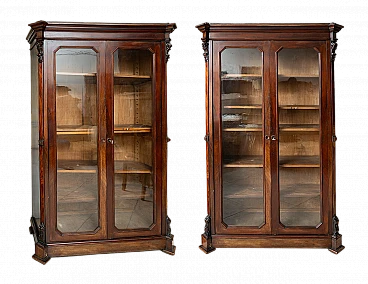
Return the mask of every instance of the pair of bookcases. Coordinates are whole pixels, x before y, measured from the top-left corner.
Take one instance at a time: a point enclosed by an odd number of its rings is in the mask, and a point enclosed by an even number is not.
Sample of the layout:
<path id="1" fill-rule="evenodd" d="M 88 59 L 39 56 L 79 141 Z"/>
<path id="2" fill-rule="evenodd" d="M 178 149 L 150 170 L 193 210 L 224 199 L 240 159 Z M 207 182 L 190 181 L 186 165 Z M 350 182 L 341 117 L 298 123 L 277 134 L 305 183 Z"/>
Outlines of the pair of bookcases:
<path id="1" fill-rule="evenodd" d="M 46 264 L 50 257 L 101 253 L 152 250 L 161 250 L 170 254 L 175 253 L 167 209 L 166 181 L 167 163 L 167 144 L 170 140 L 167 135 L 166 86 L 166 68 L 171 46 L 169 34 L 176 28 L 176 24 L 118 24 L 50 22 L 40 21 L 29 25 L 31 29 L 27 39 L 31 46 L 32 143 L 32 202 L 33 208 L 30 231 L 36 241 L 34 259 Z M 206 66 L 206 118 L 208 215 L 205 220 L 205 230 L 200 248 L 207 253 L 218 247 L 314 247 L 327 248 L 336 253 L 343 249 L 336 216 L 335 187 L 334 68 L 337 33 L 343 26 L 335 24 L 205 24 L 196 27 L 203 33 L 202 44 Z"/>

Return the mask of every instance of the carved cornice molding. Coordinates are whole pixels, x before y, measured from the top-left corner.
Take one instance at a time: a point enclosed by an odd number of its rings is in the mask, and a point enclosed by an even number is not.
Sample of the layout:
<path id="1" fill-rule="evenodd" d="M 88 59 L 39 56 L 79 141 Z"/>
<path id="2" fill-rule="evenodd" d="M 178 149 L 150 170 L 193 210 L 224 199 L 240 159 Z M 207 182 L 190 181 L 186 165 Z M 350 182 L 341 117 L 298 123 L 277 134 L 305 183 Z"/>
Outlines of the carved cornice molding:
<path id="1" fill-rule="evenodd" d="M 170 38 L 166 38 L 165 41 L 165 47 L 166 63 L 167 63 L 170 57 L 169 52 L 170 51 L 172 47 L 171 40 Z"/>

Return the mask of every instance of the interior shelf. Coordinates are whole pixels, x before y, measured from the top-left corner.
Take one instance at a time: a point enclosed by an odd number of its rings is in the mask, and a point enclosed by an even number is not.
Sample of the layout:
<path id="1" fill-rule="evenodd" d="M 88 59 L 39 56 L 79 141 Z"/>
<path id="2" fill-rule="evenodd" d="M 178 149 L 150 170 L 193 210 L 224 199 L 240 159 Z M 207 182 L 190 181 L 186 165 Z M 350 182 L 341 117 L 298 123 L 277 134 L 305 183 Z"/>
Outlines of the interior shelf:
<path id="1" fill-rule="evenodd" d="M 117 173 L 122 174 L 126 173 L 143 174 L 148 174 L 152 173 L 152 167 L 146 164 L 140 162 L 134 161 L 116 161 L 114 162 L 115 168 L 114 172 Z"/>
<path id="2" fill-rule="evenodd" d="M 319 106 L 317 105 L 282 105 L 278 107 L 280 108 L 278 109 L 287 110 L 319 110 Z M 262 105 L 258 104 L 254 104 L 256 105 L 228 105 L 222 107 L 225 109 L 262 109 Z"/>
<path id="3" fill-rule="evenodd" d="M 151 81 L 151 76 L 147 75 L 134 75 L 118 74 L 114 74 L 114 84 L 121 84 L 126 83 L 135 84 L 139 84 Z M 92 77 L 96 77 L 97 73 L 76 72 L 56 72 L 56 75 L 61 76 L 77 76 Z"/>
<path id="4" fill-rule="evenodd" d="M 280 127 L 280 132 L 318 132 L 319 130 L 319 126 L 318 124 L 314 125 L 310 124 L 281 124 Z M 223 131 L 228 132 L 257 132 L 262 131 L 262 125 L 260 125 L 248 124 L 247 126 L 245 123 L 243 127 L 232 127 L 224 128 Z"/>
<path id="5" fill-rule="evenodd" d="M 151 133 L 152 129 L 152 127 L 146 125 L 134 124 L 125 124 L 123 125 L 115 125 L 114 132 L 114 134 L 120 134 L 139 133 Z M 60 135 L 87 135 L 92 134 L 96 131 L 96 127 L 86 126 L 72 126 L 74 127 L 58 128 L 57 130 L 57 134 Z"/>
<path id="6" fill-rule="evenodd" d="M 222 80 L 248 80 L 261 79 L 262 77 L 262 75 L 260 74 L 223 74 L 221 77 Z"/>
<path id="7" fill-rule="evenodd" d="M 95 127 L 83 125 L 81 126 L 73 126 L 67 127 L 57 128 L 57 135 L 85 135 L 94 134 L 96 129 L 96 127 Z"/>
<path id="8" fill-rule="evenodd" d="M 258 132 L 262 131 L 262 125 L 256 125 L 258 126 L 252 125 L 251 126 L 245 125 L 245 127 L 240 127 L 224 128 L 223 131 L 228 132 Z"/>
<path id="9" fill-rule="evenodd" d="M 136 133 L 149 133 L 152 131 L 152 127 L 146 125 L 134 124 L 126 124 L 124 125 L 115 125 L 114 129 L 114 133 L 117 134 Z"/>
<path id="10" fill-rule="evenodd" d="M 134 75 L 118 74 L 114 74 L 114 83 L 115 85 L 128 84 L 137 85 L 145 83 L 150 82 L 152 78 L 148 75 Z"/>
<path id="11" fill-rule="evenodd" d="M 229 105 L 222 107 L 225 109 L 262 109 L 262 105 Z"/>
<path id="12" fill-rule="evenodd" d="M 317 105 L 281 105 L 280 104 L 279 109 L 286 110 L 318 110 L 319 108 L 319 106 Z"/>
<path id="13" fill-rule="evenodd" d="M 278 74 L 278 77 L 281 78 L 319 78 L 319 74 Z"/>
<path id="14" fill-rule="evenodd" d="M 96 173 L 97 161 L 95 160 L 58 160 L 58 166 L 57 173 Z M 134 161 L 123 161 L 115 161 L 114 164 L 115 173 L 124 174 L 124 173 L 129 174 L 148 174 L 152 173 L 152 167 L 146 164 L 140 162 Z"/>
<path id="15" fill-rule="evenodd" d="M 280 124 L 280 126 L 279 128 L 281 132 L 318 132 L 319 130 L 319 125 L 317 124 Z"/>
<path id="16" fill-rule="evenodd" d="M 320 166 L 319 160 L 319 156 L 279 156 L 279 166 L 285 168 L 319 168 Z M 244 156 L 242 157 L 235 156 L 231 157 L 224 157 L 224 168 L 263 168 L 263 156 Z"/>
<path id="17" fill-rule="evenodd" d="M 96 76 L 97 73 L 95 72 L 56 72 L 57 77 L 58 75 L 71 76 Z"/>

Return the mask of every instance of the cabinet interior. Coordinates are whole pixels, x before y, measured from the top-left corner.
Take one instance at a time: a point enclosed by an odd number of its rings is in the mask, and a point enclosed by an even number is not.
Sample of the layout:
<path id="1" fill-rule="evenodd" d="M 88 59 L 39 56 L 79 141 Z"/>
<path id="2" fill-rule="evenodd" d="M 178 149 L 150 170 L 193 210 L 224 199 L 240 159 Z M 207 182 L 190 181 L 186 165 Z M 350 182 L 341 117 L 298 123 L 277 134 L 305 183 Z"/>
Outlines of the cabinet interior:
<path id="1" fill-rule="evenodd" d="M 265 221 L 263 173 L 264 169 L 264 139 L 265 135 L 263 121 L 269 119 L 264 112 L 263 83 L 263 59 L 261 50 L 254 48 L 227 48 L 221 52 L 221 99 L 222 121 L 222 190 L 223 222 L 229 226 L 250 226 L 261 227 Z M 315 227 L 319 225 L 321 212 L 320 171 L 320 102 L 319 53 L 312 48 L 294 48 L 292 49 L 281 49 L 278 54 L 277 110 L 278 136 L 278 145 L 279 153 L 278 157 L 280 206 L 280 222 L 286 226 L 310 226 Z"/>
<path id="2" fill-rule="evenodd" d="M 97 73 L 97 53 L 91 49 L 81 49 L 61 48 L 56 54 L 56 113 L 57 135 L 57 218 L 58 229 L 62 232 L 82 232 L 95 230 L 98 226 L 99 193 L 98 176 L 98 122 Z M 114 54 L 114 76 L 113 80 L 114 122 L 113 130 L 114 160 L 114 190 L 115 226 L 120 230 L 140 228 L 148 228 L 153 222 L 152 137 L 153 133 L 152 122 L 152 53 L 148 50 L 130 50 L 118 49 Z"/>

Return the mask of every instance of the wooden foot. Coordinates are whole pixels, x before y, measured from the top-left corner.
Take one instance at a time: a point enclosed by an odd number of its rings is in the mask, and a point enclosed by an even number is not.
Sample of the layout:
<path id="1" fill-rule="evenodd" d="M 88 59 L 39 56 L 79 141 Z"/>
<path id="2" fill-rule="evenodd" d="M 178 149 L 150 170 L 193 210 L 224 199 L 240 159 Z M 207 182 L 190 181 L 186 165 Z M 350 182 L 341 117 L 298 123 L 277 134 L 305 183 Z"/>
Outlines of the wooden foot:
<path id="1" fill-rule="evenodd" d="M 35 260 L 39 262 L 44 265 L 45 264 L 50 260 L 50 257 L 48 256 L 47 247 L 48 246 L 44 246 L 38 243 L 36 244 L 35 245 L 35 254 L 31 257 Z"/>
<path id="2" fill-rule="evenodd" d="M 217 249 L 212 246 L 212 239 L 210 236 L 209 238 L 204 234 L 201 235 L 202 241 L 202 245 L 199 246 L 200 250 L 201 250 L 205 253 L 208 254 L 216 250 Z"/>
<path id="3" fill-rule="evenodd" d="M 35 254 L 32 256 L 33 259 L 44 265 L 50 260 L 50 257 L 49 256 L 43 257 L 45 258 L 40 257 Z"/>
<path id="4" fill-rule="evenodd" d="M 170 236 L 166 236 L 166 244 L 165 249 L 162 250 L 163 252 L 168 254 L 171 255 L 175 255 L 176 246 L 173 245 L 173 241 L 174 235 L 170 234 Z"/>
<path id="5" fill-rule="evenodd" d="M 332 244 L 330 249 L 329 247 L 329 251 L 335 254 L 337 254 L 341 252 L 345 247 L 342 244 L 342 235 L 340 234 L 335 235 L 337 236 L 333 235 L 332 238 Z"/>

